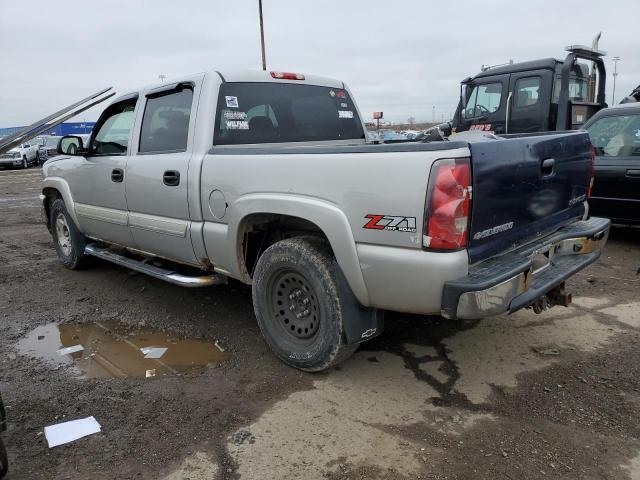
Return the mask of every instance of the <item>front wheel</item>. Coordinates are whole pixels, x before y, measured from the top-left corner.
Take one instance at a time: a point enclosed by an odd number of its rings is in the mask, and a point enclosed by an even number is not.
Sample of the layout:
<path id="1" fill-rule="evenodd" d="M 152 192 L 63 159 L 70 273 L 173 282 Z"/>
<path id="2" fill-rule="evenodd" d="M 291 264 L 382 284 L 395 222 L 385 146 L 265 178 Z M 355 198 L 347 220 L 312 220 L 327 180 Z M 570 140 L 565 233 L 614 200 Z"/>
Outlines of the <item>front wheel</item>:
<path id="1" fill-rule="evenodd" d="M 22 162 L 21 168 L 23 169 L 27 169 L 29 165 L 28 166 L 28 161 L 26 156 L 24 156 Z"/>
<path id="2" fill-rule="evenodd" d="M 324 240 L 314 237 L 298 237 L 277 242 L 266 250 L 258 260 L 253 280 L 253 301 L 255 313 L 263 336 L 274 353 L 286 364 L 307 371 L 321 371 L 339 363 L 353 354 L 357 348 L 357 344 L 351 345 L 345 342 L 343 317 L 338 296 L 337 277 L 337 265 L 328 245 Z"/>
<path id="3" fill-rule="evenodd" d="M 66 208 L 64 201 L 58 198 L 53 201 L 50 210 L 50 226 L 56 252 L 60 261 L 66 268 L 73 269 L 78 269 L 83 267 L 86 263 L 87 257 L 84 253 L 86 243 L 84 238 L 75 225 Z"/>

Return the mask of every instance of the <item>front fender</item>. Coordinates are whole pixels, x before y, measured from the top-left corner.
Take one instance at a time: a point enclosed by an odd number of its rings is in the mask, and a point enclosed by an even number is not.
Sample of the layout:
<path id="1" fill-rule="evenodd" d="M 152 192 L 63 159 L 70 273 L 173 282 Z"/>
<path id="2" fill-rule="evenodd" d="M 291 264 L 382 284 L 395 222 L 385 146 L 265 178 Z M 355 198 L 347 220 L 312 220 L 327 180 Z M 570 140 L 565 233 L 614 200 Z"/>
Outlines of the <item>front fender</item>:
<path id="1" fill-rule="evenodd" d="M 68 213 L 72 218 L 77 228 L 80 229 L 79 223 L 75 211 L 75 205 L 68 183 L 63 178 L 57 177 L 46 177 L 42 183 L 42 193 L 46 196 L 47 189 L 54 189 L 59 193 L 65 203 Z M 47 201 L 46 198 L 42 201 Z"/>
<path id="2" fill-rule="evenodd" d="M 364 306 L 370 306 L 369 296 L 360 267 L 356 246 L 347 217 L 336 205 L 325 200 L 297 195 L 260 193 L 247 195 L 239 198 L 230 208 L 234 213 L 228 225 L 226 248 L 227 248 L 226 258 L 229 262 L 229 272 L 237 278 L 241 277 L 240 255 L 236 250 L 239 243 L 240 230 L 244 220 L 251 214 L 278 214 L 301 218 L 313 223 L 324 233 L 328 240 L 338 263 L 351 289 L 358 300 Z"/>

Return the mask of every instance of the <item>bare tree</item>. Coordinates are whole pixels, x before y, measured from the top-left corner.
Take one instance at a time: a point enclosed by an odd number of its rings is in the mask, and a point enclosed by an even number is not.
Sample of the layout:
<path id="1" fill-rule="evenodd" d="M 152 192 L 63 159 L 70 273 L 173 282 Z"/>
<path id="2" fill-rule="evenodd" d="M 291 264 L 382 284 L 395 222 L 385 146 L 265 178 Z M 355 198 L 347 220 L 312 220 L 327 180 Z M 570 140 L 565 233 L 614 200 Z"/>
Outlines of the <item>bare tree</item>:
<path id="1" fill-rule="evenodd" d="M 412 126 L 414 125 L 416 120 L 415 117 L 412 116 L 408 118 L 408 124 Z"/>

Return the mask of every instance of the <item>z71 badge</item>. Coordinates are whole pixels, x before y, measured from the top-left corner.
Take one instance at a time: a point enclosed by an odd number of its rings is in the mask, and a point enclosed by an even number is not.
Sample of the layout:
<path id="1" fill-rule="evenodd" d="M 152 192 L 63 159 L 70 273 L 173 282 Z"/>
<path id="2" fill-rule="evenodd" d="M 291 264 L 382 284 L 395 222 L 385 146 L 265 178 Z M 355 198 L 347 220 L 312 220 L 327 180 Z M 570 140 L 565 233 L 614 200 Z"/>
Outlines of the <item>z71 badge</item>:
<path id="1" fill-rule="evenodd" d="M 408 232 L 412 233 L 416 232 L 416 217 L 393 216 L 374 214 L 369 214 L 364 217 L 370 220 L 362 227 L 366 229 Z"/>

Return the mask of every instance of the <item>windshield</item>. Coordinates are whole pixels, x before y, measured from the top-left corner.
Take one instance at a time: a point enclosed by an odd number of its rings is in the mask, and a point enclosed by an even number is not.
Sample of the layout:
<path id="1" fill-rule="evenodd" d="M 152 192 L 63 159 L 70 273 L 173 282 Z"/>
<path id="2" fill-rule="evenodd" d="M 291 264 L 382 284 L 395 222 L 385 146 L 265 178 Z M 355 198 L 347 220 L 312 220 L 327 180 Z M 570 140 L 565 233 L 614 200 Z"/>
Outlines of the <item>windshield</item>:
<path id="1" fill-rule="evenodd" d="M 221 85 L 218 102 L 214 141 L 215 145 L 318 141 L 356 139 L 365 139 L 365 134 L 355 106 L 346 90 L 334 88 L 284 83 L 226 83 Z"/>

